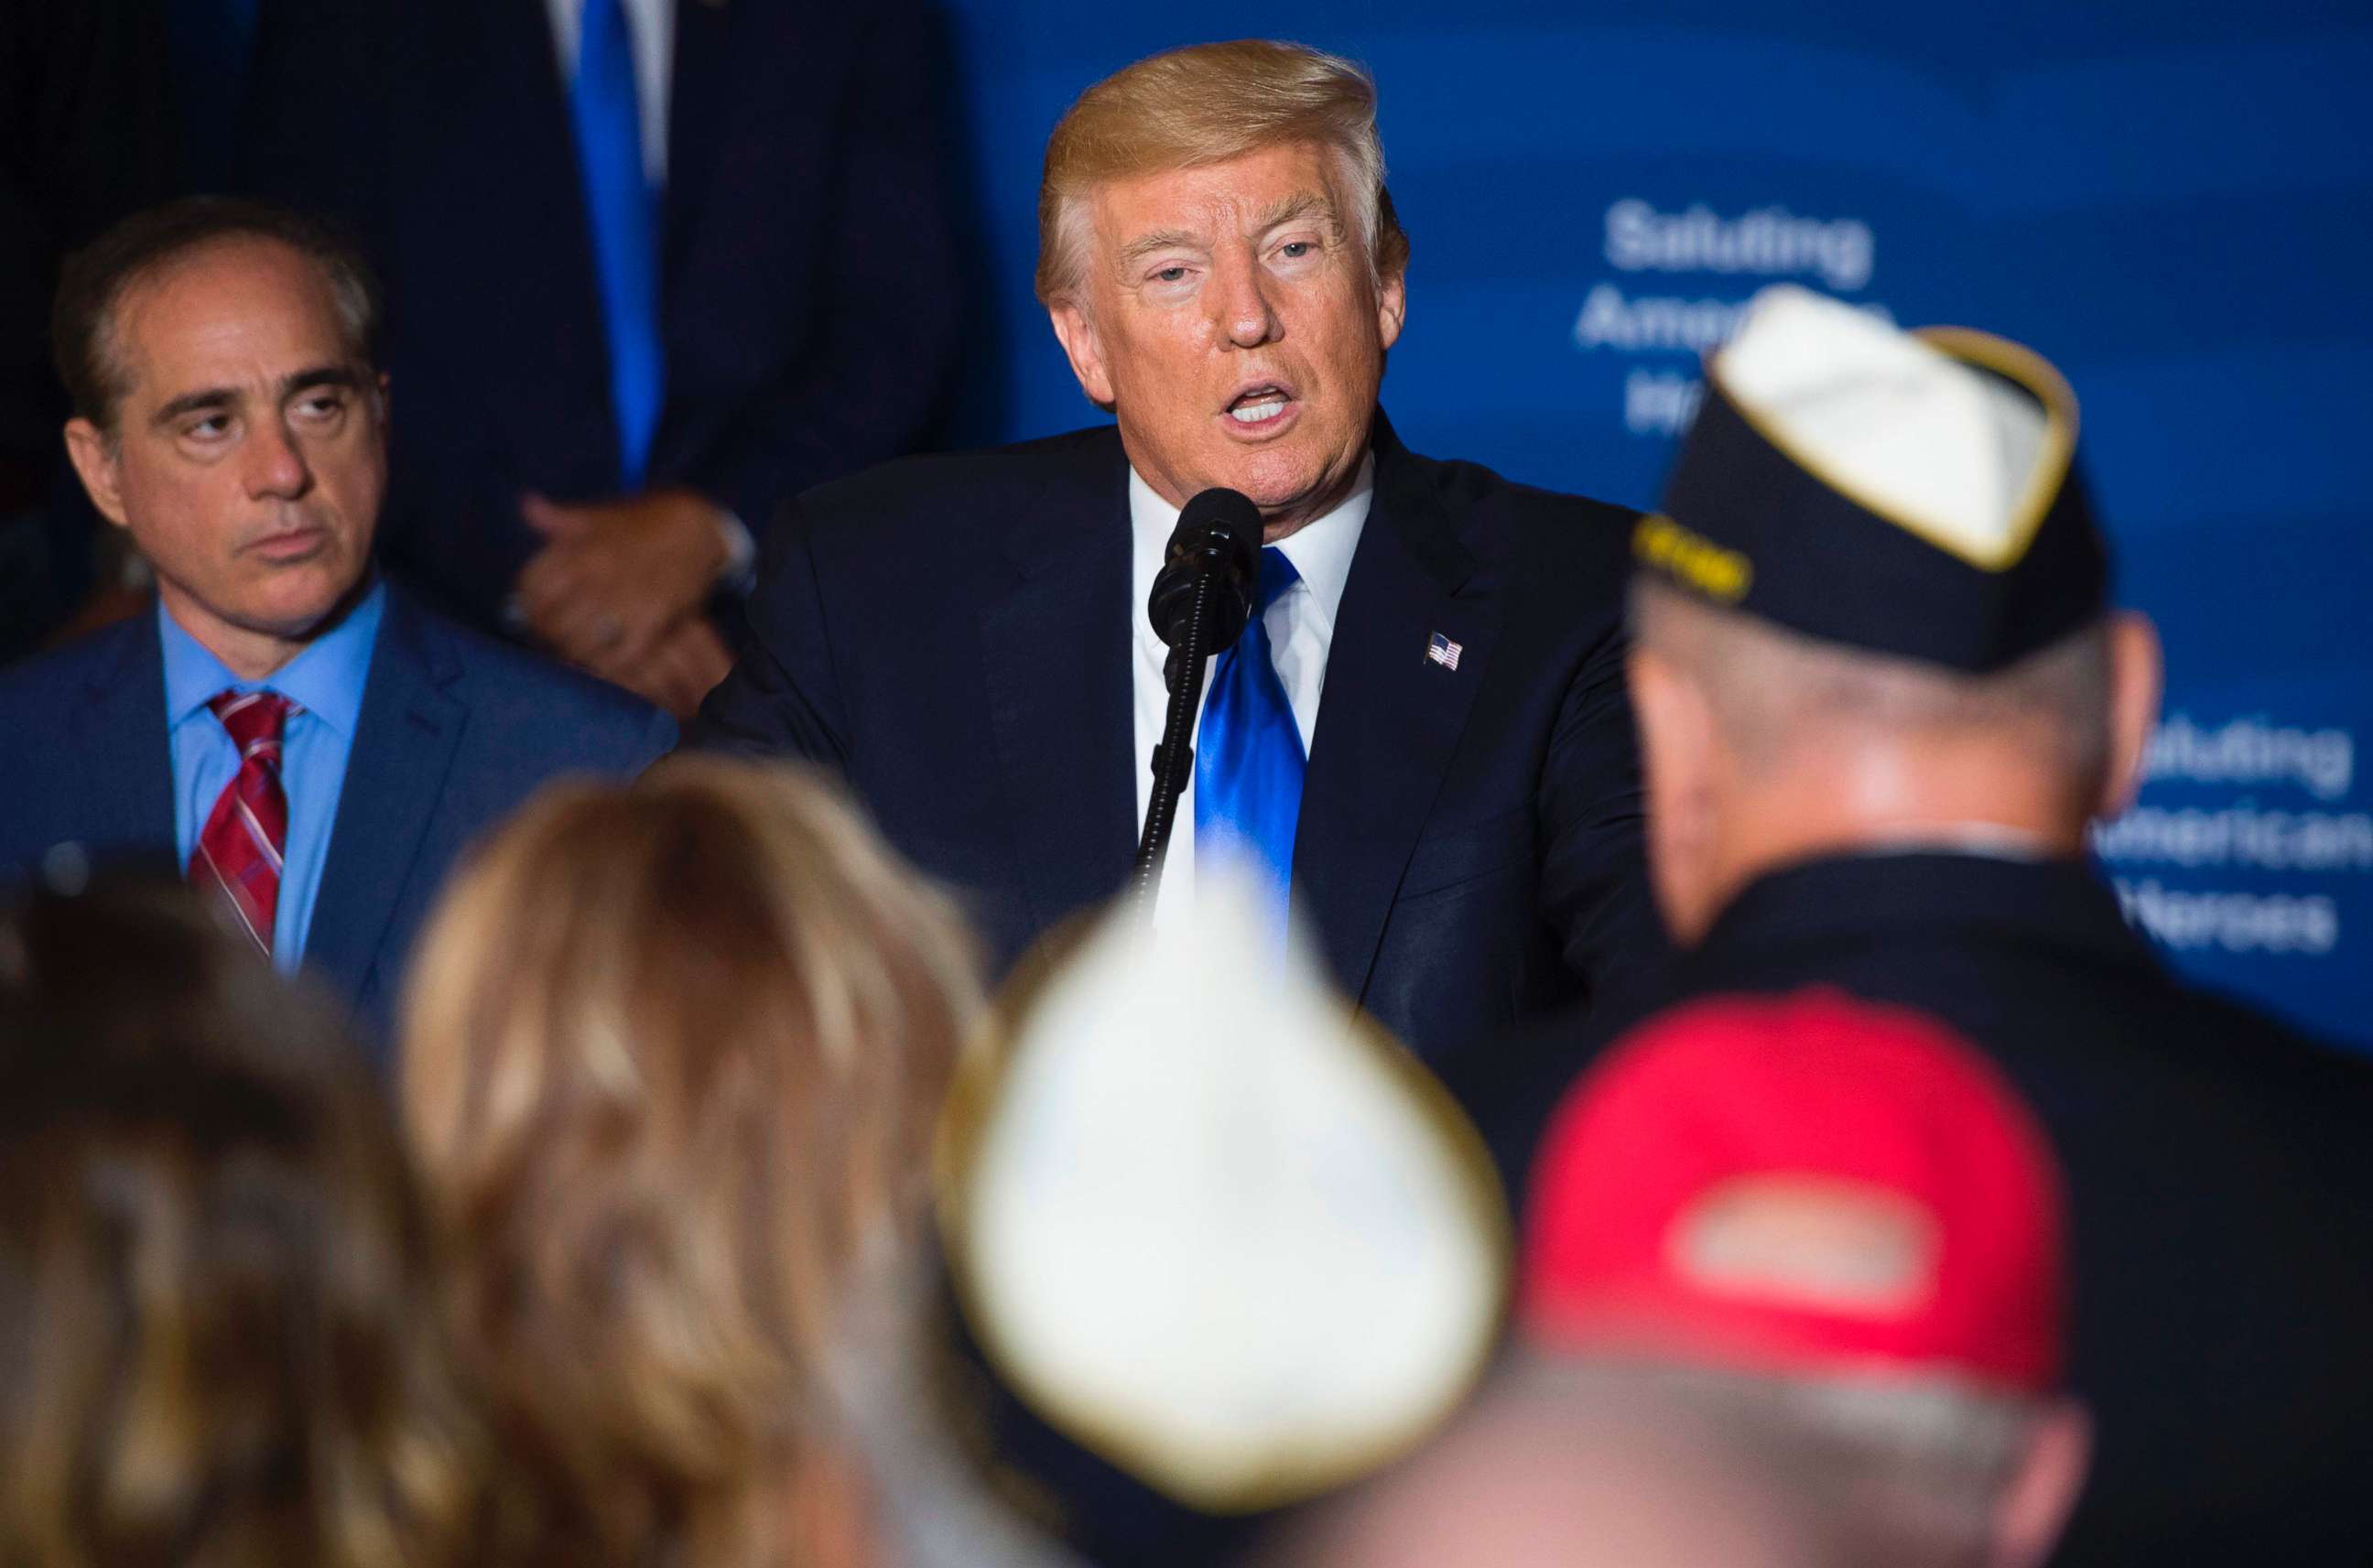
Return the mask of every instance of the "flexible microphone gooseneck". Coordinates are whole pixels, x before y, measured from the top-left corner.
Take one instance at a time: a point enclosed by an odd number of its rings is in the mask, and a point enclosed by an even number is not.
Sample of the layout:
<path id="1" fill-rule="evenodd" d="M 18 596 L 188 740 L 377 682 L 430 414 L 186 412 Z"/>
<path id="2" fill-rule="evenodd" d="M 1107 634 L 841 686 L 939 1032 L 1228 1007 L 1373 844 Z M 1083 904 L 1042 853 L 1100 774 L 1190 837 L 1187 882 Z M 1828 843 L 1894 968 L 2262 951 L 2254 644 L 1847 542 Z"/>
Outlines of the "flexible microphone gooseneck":
<path id="1" fill-rule="evenodd" d="M 1194 764 L 1188 742 L 1200 701 L 1208 658 L 1235 644 L 1249 619 L 1257 585 L 1263 525 L 1257 507 L 1240 492 L 1213 487 L 1189 499 L 1165 549 L 1164 565 L 1155 579 L 1147 605 L 1152 626 L 1171 650 L 1164 664 L 1170 696 L 1162 737 L 1151 759 L 1156 783 L 1147 812 L 1130 885 L 1130 902 L 1141 919 L 1150 919 L 1178 801 Z"/>

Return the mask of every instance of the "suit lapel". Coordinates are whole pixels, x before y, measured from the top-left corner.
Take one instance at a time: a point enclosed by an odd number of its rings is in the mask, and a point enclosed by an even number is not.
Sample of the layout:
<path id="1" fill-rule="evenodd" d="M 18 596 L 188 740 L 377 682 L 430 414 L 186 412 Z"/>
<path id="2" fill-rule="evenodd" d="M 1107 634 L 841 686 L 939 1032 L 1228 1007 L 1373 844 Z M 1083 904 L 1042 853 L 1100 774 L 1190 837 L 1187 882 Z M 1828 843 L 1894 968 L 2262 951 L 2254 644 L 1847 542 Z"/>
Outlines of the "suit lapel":
<path id="1" fill-rule="evenodd" d="M 333 980 L 349 1000 L 357 1000 L 373 967 L 393 957 L 383 951 L 390 924 L 412 877 L 467 720 L 468 707 L 449 689 L 461 674 L 458 655 L 438 630 L 391 586 L 386 615 L 369 670 L 305 956 L 307 964 Z"/>
<path id="2" fill-rule="evenodd" d="M 1476 564 L 1429 483 L 1421 462 L 1402 448 L 1381 414 L 1377 416 L 1375 493 L 1339 605 L 1303 793 L 1294 854 L 1294 894 L 1313 919 L 1337 981 L 1356 1000 L 1363 996 L 1388 911 L 1483 678 L 1501 619 L 1496 588 L 1471 582 Z M 1450 670 L 1426 658 L 1435 632 L 1462 645 L 1456 670 Z"/>
<path id="3" fill-rule="evenodd" d="M 1021 877 L 1034 929 L 1044 930 L 1080 907 L 1109 897 L 1126 878 L 1136 841 L 1128 518 L 1125 465 L 1114 442 L 1114 460 L 1079 490 L 1053 487 L 1025 533 L 1009 534 L 1004 553 L 1012 585 L 983 606 L 980 620 L 990 720 Z"/>
<path id="4" fill-rule="evenodd" d="M 162 648 L 153 603 L 107 635 L 113 645 L 92 661 L 86 682 L 85 701 L 68 720 L 67 751 L 75 759 L 77 819 L 91 825 L 81 836 L 95 847 L 113 853 L 133 847 L 162 847 L 167 855 L 174 854 L 175 831 L 170 731 L 164 691 Z"/>

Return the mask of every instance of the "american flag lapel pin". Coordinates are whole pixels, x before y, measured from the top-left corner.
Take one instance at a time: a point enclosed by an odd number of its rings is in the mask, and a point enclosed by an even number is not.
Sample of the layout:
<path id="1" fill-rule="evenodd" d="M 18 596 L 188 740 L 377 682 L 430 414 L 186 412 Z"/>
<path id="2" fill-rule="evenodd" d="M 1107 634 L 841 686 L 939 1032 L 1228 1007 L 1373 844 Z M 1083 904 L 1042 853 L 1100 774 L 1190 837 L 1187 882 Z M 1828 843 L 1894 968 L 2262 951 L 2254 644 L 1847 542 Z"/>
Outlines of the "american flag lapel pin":
<path id="1" fill-rule="evenodd" d="M 1437 631 L 1431 634 L 1426 655 L 1428 661 L 1452 671 L 1457 670 L 1463 645 Z"/>

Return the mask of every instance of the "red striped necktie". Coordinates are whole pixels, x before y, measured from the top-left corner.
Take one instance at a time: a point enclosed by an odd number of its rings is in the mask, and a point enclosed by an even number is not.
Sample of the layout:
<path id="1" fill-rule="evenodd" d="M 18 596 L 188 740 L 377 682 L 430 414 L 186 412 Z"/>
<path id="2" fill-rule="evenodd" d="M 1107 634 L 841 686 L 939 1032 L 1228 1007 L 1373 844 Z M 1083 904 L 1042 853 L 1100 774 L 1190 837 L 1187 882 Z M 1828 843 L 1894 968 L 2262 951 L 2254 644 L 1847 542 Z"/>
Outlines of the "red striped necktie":
<path id="1" fill-rule="evenodd" d="M 217 799 L 201 834 L 188 868 L 189 882 L 203 894 L 220 897 L 265 955 L 271 954 L 286 827 L 286 799 L 280 775 L 284 722 L 297 706 L 276 693 L 224 691 L 207 704 L 240 750 L 239 772 Z"/>

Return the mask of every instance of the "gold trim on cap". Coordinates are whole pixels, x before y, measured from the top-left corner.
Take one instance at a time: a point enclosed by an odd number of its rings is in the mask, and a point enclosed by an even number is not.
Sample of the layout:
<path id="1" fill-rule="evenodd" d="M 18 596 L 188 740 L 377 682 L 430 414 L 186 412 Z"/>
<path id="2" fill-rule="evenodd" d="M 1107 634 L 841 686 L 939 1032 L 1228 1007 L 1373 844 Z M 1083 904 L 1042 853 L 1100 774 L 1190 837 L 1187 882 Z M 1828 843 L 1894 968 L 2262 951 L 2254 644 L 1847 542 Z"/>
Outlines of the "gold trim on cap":
<path id="1" fill-rule="evenodd" d="M 1931 523 L 1885 506 L 1826 469 L 1824 464 L 1788 441 L 1753 408 L 1723 386 L 1727 402 L 1759 436 L 1805 471 L 1859 507 L 1981 570 L 2001 573 L 2025 557 L 2043 520 L 2066 482 L 2074 461 L 2079 419 L 2077 401 L 2065 380 L 2049 361 L 2020 344 L 1971 329 L 1953 327 L 1914 328 L 1911 333 L 1951 357 L 2000 375 L 2037 398 L 2045 411 L 2045 427 L 2036 460 L 2011 513 L 2012 525 L 1999 552 L 1974 552 Z M 1721 381 L 1719 352 L 1705 365 L 1708 380 Z"/>
<path id="2" fill-rule="evenodd" d="M 1632 532 L 1632 554 L 1640 564 L 1672 575 L 1719 603 L 1736 603 L 1744 598 L 1754 578 L 1752 563 L 1743 553 L 1716 544 L 1661 511 L 1642 514 Z"/>

